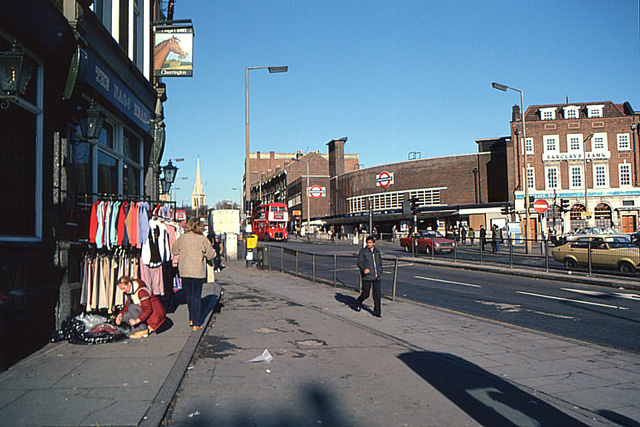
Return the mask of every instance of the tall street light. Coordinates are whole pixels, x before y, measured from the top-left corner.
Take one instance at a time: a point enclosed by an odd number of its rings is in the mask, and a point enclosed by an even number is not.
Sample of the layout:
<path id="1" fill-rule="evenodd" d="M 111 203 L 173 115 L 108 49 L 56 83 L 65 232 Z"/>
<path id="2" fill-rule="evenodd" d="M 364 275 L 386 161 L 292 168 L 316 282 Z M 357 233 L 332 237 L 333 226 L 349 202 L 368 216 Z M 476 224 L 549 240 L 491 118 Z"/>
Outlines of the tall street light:
<path id="1" fill-rule="evenodd" d="M 583 152 L 584 186 L 585 210 L 585 226 L 589 226 L 589 212 L 588 203 L 587 170 L 587 158 L 586 143 L 595 135 L 591 134 L 584 139 L 583 144 Z"/>
<path id="2" fill-rule="evenodd" d="M 258 66 L 254 67 L 246 67 L 245 70 L 245 146 L 246 151 L 245 156 L 245 194 L 243 212 L 247 215 L 247 201 L 250 200 L 250 155 L 249 132 L 249 71 L 259 69 L 268 69 L 270 73 L 284 73 L 288 71 L 288 66 Z"/>
<path id="3" fill-rule="evenodd" d="M 525 222 L 526 220 L 525 228 L 526 252 L 527 254 L 531 252 L 530 229 L 530 214 L 529 210 L 530 208 L 529 193 L 528 170 L 526 160 L 526 135 L 525 118 L 524 101 L 523 90 L 493 82 L 491 87 L 502 91 L 506 91 L 509 89 L 516 91 L 520 93 L 521 109 L 523 148 L 522 152 L 525 160 L 523 165 L 524 169 L 524 173 L 522 172 L 524 177 L 523 182 L 524 182 L 525 200 Z"/>

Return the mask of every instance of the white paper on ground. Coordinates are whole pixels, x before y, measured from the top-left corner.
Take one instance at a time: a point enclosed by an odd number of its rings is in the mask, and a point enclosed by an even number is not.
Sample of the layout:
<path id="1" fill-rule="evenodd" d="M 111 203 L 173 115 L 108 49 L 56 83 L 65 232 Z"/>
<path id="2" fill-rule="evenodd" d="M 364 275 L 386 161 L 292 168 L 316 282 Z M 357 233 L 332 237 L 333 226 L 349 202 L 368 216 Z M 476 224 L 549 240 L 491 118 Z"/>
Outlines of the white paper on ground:
<path id="1" fill-rule="evenodd" d="M 264 362 L 268 363 L 272 361 L 273 359 L 272 355 L 271 355 L 267 349 L 265 349 L 263 353 L 259 356 L 245 362 L 245 363 Z"/>

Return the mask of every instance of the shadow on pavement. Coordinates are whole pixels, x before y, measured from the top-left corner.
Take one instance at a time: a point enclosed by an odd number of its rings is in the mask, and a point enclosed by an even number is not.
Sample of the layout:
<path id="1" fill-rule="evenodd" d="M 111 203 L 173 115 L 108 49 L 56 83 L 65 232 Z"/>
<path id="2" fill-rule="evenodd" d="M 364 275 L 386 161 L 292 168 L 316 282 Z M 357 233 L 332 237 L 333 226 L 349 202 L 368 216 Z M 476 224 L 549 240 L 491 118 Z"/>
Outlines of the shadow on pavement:
<path id="1" fill-rule="evenodd" d="M 293 394 L 296 398 L 295 408 L 271 407 L 265 412 L 256 415 L 256 407 L 236 408 L 229 413 L 222 413 L 218 410 L 206 409 L 197 417 L 193 417 L 186 425 L 193 426 L 201 426 L 222 425 L 237 427 L 262 426 L 292 427 L 318 425 L 323 426 L 331 426 L 350 427 L 355 425 L 349 420 L 341 408 L 337 399 L 330 391 L 317 384 L 309 384 Z"/>
<path id="2" fill-rule="evenodd" d="M 586 426 L 583 423 L 562 412 L 549 404 L 518 388 L 506 381 L 465 360 L 454 355 L 434 352 L 407 352 L 398 357 L 410 368 L 445 396 L 453 403 L 482 425 L 493 426 Z"/>
<path id="3" fill-rule="evenodd" d="M 339 292 L 335 294 L 335 300 L 339 302 L 351 308 L 351 309 L 355 311 L 356 309 L 356 298 L 352 296 L 346 295 Z"/>
<path id="4" fill-rule="evenodd" d="M 606 410 L 600 410 L 596 412 L 602 416 L 622 426 L 635 427 L 640 427 L 640 423 L 623 415 L 617 413 L 612 411 Z"/>

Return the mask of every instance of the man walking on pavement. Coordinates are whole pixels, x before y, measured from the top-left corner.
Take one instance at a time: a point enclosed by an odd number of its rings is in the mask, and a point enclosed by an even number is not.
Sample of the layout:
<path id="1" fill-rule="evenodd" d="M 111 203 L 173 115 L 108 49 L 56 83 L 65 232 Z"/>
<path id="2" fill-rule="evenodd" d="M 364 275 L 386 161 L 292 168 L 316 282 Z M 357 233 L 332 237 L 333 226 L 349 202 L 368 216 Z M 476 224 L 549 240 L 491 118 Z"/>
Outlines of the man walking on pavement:
<path id="1" fill-rule="evenodd" d="M 486 230 L 484 227 L 484 225 L 480 225 L 480 236 L 481 250 L 483 251 L 485 250 L 486 240 Z"/>
<path id="2" fill-rule="evenodd" d="M 373 294 L 374 306 L 373 315 L 376 317 L 382 317 L 381 310 L 381 287 L 380 280 L 382 276 L 382 263 L 380 251 L 375 248 L 375 241 L 374 237 L 370 236 L 366 238 L 366 247 L 363 247 L 359 252 L 357 265 L 360 271 L 362 278 L 362 291 L 356 302 L 356 311 L 361 311 L 363 301 L 369 297 L 372 286 L 373 288 Z"/>

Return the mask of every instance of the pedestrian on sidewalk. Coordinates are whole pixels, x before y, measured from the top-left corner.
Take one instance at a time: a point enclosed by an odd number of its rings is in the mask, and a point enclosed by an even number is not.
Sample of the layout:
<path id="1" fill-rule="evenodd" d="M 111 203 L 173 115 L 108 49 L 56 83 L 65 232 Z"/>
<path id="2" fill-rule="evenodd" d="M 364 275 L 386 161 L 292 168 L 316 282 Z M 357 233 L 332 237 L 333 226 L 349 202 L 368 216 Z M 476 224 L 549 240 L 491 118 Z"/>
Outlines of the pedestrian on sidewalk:
<path id="1" fill-rule="evenodd" d="M 216 255 L 214 259 L 214 264 L 215 272 L 220 272 L 222 269 L 222 255 L 224 247 L 223 243 L 220 241 L 220 237 L 221 236 L 217 235 L 214 237 L 213 248 L 216 253 Z"/>
<path id="2" fill-rule="evenodd" d="M 150 333 L 159 329 L 166 319 L 166 312 L 164 306 L 157 296 L 153 294 L 143 281 L 139 279 L 134 279 L 125 275 L 119 278 L 117 284 L 119 289 L 124 293 L 125 299 L 125 303 L 124 307 L 117 315 L 115 321 L 116 325 L 123 323 L 130 325 L 132 328 L 129 338 L 136 339 L 147 337 Z"/>
<path id="3" fill-rule="evenodd" d="M 499 253 L 500 247 L 500 234 L 501 234 L 497 225 L 495 224 L 493 225 L 492 234 L 492 249 L 494 253 Z"/>
<path id="4" fill-rule="evenodd" d="M 484 227 L 484 225 L 480 225 L 480 236 L 481 250 L 484 251 L 485 251 L 485 246 L 487 242 L 486 237 L 486 230 Z"/>
<path id="5" fill-rule="evenodd" d="M 462 245 L 466 246 L 467 230 L 465 226 L 464 225 L 460 227 L 460 234 Z"/>
<path id="6" fill-rule="evenodd" d="M 472 226 L 469 229 L 468 236 L 470 240 L 470 245 L 472 246 L 474 245 L 475 235 L 475 231 Z"/>
<path id="7" fill-rule="evenodd" d="M 375 240 L 373 236 L 366 237 L 366 247 L 363 247 L 359 252 L 357 265 L 360 271 L 362 279 L 362 291 L 356 301 L 356 311 L 361 311 L 362 304 L 370 295 L 371 288 L 373 288 L 373 296 L 374 306 L 373 315 L 376 317 L 382 317 L 381 310 L 381 287 L 380 280 L 382 276 L 382 266 L 381 253 L 375 246 Z"/>
<path id="8" fill-rule="evenodd" d="M 185 292 L 189 314 L 190 325 L 194 331 L 202 328 L 201 321 L 201 302 L 202 288 L 207 276 L 206 272 L 207 260 L 211 261 L 215 258 L 216 254 L 209 240 L 204 235 L 204 223 L 197 218 L 191 218 L 188 223 L 186 233 L 179 237 L 174 244 L 172 248 L 173 254 L 179 256 L 178 265 L 178 271 L 182 281 L 182 287 Z"/>

